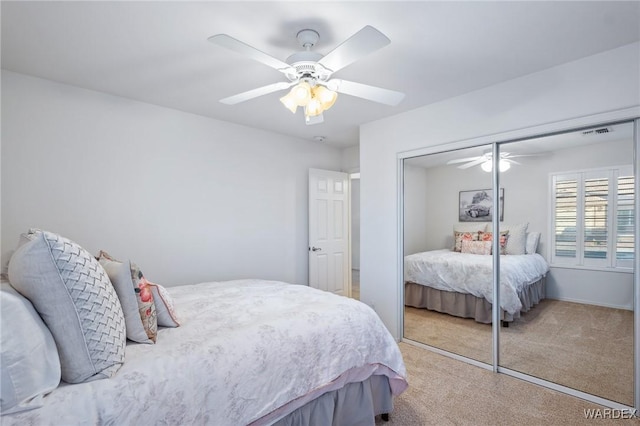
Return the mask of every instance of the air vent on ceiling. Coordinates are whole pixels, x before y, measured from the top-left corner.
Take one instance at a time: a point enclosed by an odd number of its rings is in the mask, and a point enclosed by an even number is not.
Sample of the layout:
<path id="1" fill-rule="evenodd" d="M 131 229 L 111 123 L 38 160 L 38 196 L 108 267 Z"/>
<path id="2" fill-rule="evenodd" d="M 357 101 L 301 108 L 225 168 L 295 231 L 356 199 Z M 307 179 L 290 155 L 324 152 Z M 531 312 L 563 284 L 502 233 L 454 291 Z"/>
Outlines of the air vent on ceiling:
<path id="1" fill-rule="evenodd" d="M 604 127 L 601 128 L 593 129 L 581 132 L 583 136 L 591 136 L 609 133 L 613 132 L 612 128 Z"/>

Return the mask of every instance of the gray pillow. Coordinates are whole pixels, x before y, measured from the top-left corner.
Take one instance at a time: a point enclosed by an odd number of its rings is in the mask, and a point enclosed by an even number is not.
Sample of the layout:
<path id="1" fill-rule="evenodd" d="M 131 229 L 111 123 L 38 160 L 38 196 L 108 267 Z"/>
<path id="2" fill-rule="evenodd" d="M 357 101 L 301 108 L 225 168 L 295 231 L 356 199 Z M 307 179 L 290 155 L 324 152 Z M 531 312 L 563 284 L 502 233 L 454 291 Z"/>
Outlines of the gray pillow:
<path id="1" fill-rule="evenodd" d="M 51 232 L 33 230 L 28 233 L 29 242 L 18 247 L 9 262 L 9 280 L 14 288 L 31 301 L 53 335 L 60 357 L 62 381 L 77 383 L 110 377 L 120 368 L 124 361 L 126 337 L 125 322 L 121 306 L 115 291 L 102 267 L 94 257 L 76 243 Z"/>
<path id="2" fill-rule="evenodd" d="M 0 335 L 0 411 L 5 414 L 33 409 L 42 406 L 44 395 L 57 388 L 61 378 L 61 371 L 59 357 L 53 337 L 41 318 L 27 299 L 21 295 L 6 281 L 1 281 L 0 286 L 0 320 L 2 324 Z"/>
<path id="3" fill-rule="evenodd" d="M 118 296 L 122 307 L 126 325 L 126 334 L 128 339 L 140 343 L 146 343 L 151 344 L 155 343 L 157 332 L 157 322 L 156 309 L 152 293 L 150 301 L 145 301 L 141 299 L 141 294 L 138 288 L 138 280 L 134 281 L 132 275 L 133 271 L 138 270 L 135 265 L 133 269 L 130 261 L 122 262 L 115 260 L 104 251 L 100 251 L 98 258 L 99 263 L 105 270 Z"/>

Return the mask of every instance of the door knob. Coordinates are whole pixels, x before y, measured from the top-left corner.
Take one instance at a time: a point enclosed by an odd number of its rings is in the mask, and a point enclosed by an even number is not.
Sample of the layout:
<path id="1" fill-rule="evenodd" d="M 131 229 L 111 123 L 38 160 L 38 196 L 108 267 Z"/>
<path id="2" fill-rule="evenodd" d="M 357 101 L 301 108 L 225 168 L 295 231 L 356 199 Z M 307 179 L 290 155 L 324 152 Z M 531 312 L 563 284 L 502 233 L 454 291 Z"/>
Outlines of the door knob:
<path id="1" fill-rule="evenodd" d="M 315 252 L 317 251 L 321 251 L 322 249 L 317 247 L 313 247 L 312 246 L 311 251 Z"/>

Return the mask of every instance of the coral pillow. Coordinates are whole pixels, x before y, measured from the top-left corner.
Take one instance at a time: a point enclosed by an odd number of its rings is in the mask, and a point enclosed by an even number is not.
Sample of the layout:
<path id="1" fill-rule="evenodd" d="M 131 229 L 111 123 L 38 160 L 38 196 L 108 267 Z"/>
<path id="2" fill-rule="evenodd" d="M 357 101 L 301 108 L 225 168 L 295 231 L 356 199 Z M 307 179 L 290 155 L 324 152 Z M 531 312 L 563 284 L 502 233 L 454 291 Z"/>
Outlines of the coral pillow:
<path id="1" fill-rule="evenodd" d="M 454 251 L 458 252 L 462 252 L 462 241 L 479 241 L 479 232 L 454 232 L 454 243 L 455 241 Z"/>

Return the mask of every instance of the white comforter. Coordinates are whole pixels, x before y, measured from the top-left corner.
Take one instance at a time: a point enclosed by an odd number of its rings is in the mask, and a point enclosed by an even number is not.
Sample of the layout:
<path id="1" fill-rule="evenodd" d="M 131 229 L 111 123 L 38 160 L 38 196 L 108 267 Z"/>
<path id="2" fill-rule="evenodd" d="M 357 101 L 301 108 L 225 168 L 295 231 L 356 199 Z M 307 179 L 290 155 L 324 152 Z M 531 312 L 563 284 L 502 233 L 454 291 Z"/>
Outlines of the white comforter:
<path id="1" fill-rule="evenodd" d="M 487 256 L 461 253 L 446 249 L 413 254 L 406 256 L 404 262 L 404 273 L 405 281 L 409 281 L 441 290 L 472 294 L 493 303 L 493 272 L 492 256 Z M 501 255 L 500 260 L 500 307 L 511 314 L 521 310 L 522 304 L 518 296 L 518 292 L 528 285 L 540 280 L 549 271 L 549 266 L 543 257 L 537 253 L 526 255 Z"/>
<path id="2" fill-rule="evenodd" d="M 128 343 L 125 364 L 113 378 L 75 385 L 63 384 L 44 399 L 45 405 L 39 409 L 2 417 L 2 424 L 72 425 L 79 424 L 143 425 L 158 424 L 183 425 L 199 424 L 226 425 L 267 424 L 302 405 L 322 392 L 339 388 L 346 382 L 362 380 L 373 374 L 389 375 L 393 394 L 399 394 L 407 387 L 405 368 L 397 344 L 372 309 L 357 301 L 307 287 L 263 280 L 239 280 L 234 281 L 170 287 L 182 327 L 160 329 L 156 345 Z"/>

